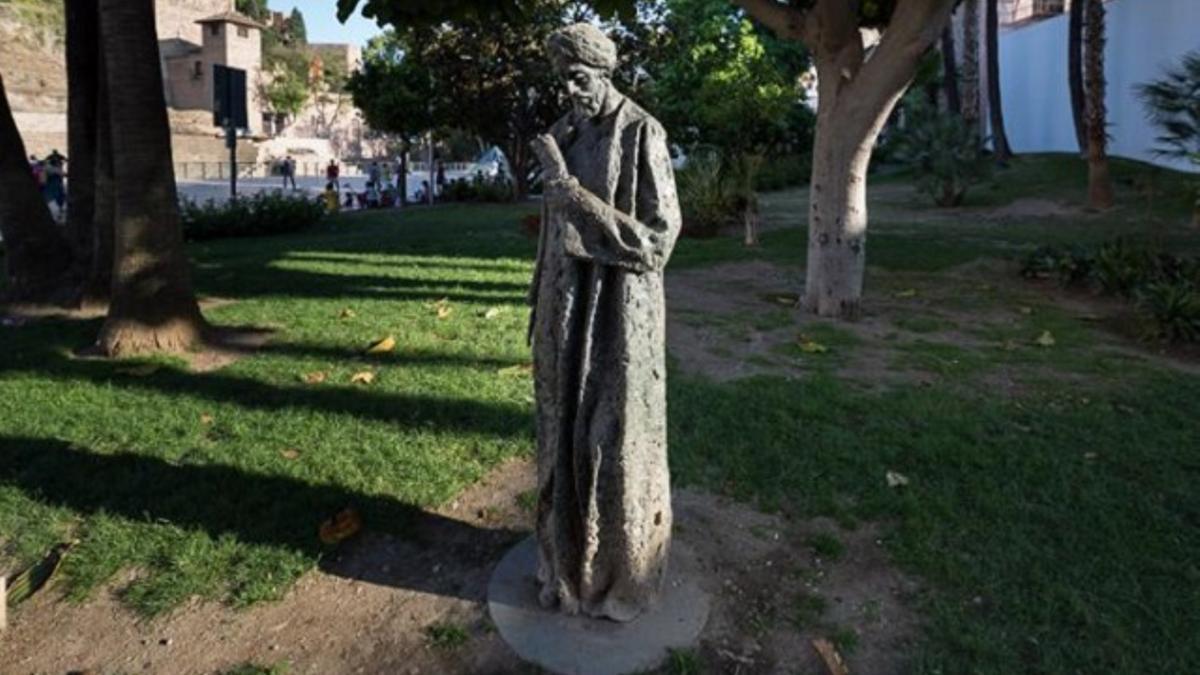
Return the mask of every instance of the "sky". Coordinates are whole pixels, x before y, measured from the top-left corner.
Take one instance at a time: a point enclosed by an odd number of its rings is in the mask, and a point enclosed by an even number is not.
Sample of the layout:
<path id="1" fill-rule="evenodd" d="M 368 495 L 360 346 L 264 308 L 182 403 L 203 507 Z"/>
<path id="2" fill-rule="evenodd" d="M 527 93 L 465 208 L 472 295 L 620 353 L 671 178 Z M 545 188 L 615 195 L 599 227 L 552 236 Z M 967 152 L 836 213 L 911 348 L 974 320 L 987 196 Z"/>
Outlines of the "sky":
<path id="1" fill-rule="evenodd" d="M 268 5 L 271 10 L 290 14 L 293 8 L 299 8 L 304 17 L 309 42 L 320 43 L 353 43 L 364 47 L 369 39 L 380 32 L 374 21 L 363 18 L 359 12 L 349 19 L 345 25 L 338 22 L 336 15 L 336 3 L 331 0 L 269 0 Z"/>

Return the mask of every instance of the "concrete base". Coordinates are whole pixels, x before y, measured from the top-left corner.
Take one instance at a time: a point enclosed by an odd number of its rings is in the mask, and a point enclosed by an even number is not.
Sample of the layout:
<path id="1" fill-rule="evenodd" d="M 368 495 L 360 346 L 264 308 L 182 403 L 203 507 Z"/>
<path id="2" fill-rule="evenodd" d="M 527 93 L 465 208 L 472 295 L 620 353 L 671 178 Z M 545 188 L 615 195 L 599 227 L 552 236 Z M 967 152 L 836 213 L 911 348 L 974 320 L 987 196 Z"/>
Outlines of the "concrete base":
<path id="1" fill-rule="evenodd" d="M 693 647 L 707 621 L 710 605 L 709 597 L 697 583 L 696 562 L 691 551 L 677 541 L 673 545 L 666 586 L 657 608 L 628 624 L 571 616 L 540 608 L 536 577 L 537 555 L 535 539 L 531 537 L 514 547 L 501 561 L 494 572 L 488 588 L 489 612 L 503 639 L 523 659 L 559 675 L 624 675 L 655 669 L 665 662 L 670 650 Z"/>

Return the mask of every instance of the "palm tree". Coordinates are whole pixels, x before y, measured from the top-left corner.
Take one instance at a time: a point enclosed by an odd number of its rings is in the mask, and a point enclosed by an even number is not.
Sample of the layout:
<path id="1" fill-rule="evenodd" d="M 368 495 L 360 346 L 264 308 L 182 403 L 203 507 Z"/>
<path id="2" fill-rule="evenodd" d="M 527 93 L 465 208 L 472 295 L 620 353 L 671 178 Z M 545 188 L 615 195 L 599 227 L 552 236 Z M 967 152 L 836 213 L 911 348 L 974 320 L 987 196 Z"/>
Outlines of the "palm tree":
<path id="1" fill-rule="evenodd" d="M 155 23 L 155 0 L 99 0 L 100 30 L 108 104 L 113 174 L 115 182 L 113 291 L 108 314 L 96 345 L 103 353 L 113 356 L 143 352 L 183 350 L 202 341 L 207 329 L 195 299 L 188 262 L 184 250 L 171 151 L 169 126 L 161 77 Z"/>
<path id="2" fill-rule="evenodd" d="M 0 186 L 0 231 L 6 250 L 4 258 L 7 287 L 3 294 L 5 300 L 17 302 L 68 304 L 73 301 L 74 280 L 70 274 L 72 267 L 72 251 L 41 196 L 26 157 L 25 147 L 8 103 L 3 79 L 0 75 Z"/>
<path id="3" fill-rule="evenodd" d="M 1092 208 L 1101 209 L 1111 208 L 1114 202 L 1114 193 L 1107 156 L 1106 91 L 1106 81 L 1104 72 L 1105 28 L 1105 9 L 1103 0 L 1086 0 L 1086 43 L 1085 74 L 1086 82 L 1089 182 L 1089 203 Z"/>
<path id="4" fill-rule="evenodd" d="M 1012 157 L 1011 147 L 1008 141 L 1004 121 L 999 73 L 998 0 L 987 0 L 986 11 L 986 22 L 988 93 L 991 133 L 996 161 L 1002 165 Z"/>
<path id="5" fill-rule="evenodd" d="M 1088 145 L 1087 141 L 1085 111 L 1085 95 L 1083 79 L 1082 52 L 1082 34 L 1083 30 L 1084 0 L 1072 0 L 1069 11 L 1068 34 L 1068 79 L 1072 116 L 1081 155 L 1086 157 Z"/>
<path id="6" fill-rule="evenodd" d="M 959 80 L 953 22 L 949 22 L 942 35 L 941 48 L 943 63 L 944 84 L 948 111 L 956 115 L 962 114 L 962 104 L 959 86 Z"/>
<path id="7" fill-rule="evenodd" d="M 1159 128 L 1160 134 L 1157 138 L 1159 146 L 1155 151 L 1159 155 L 1176 159 L 1189 159 L 1200 166 L 1200 51 L 1193 51 L 1184 56 L 1179 67 L 1168 70 L 1163 78 L 1138 86 L 1138 93 L 1152 122 Z M 1194 203 L 1193 224 L 1200 227 L 1200 190 Z"/>

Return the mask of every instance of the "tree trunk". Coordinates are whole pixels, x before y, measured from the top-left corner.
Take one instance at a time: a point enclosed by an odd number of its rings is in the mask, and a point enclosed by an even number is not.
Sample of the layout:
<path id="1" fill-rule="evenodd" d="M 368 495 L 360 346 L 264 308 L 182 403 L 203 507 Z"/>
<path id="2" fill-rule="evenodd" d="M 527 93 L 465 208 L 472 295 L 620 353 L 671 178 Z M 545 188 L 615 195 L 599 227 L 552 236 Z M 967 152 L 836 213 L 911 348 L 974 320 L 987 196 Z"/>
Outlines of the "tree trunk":
<path id="1" fill-rule="evenodd" d="M 1114 194 L 1107 155 L 1106 92 L 1106 82 L 1104 70 L 1105 32 L 1105 9 L 1103 0 L 1087 0 L 1086 22 L 1087 28 L 1086 61 L 1089 183 L 1089 203 L 1092 208 L 1107 209 L 1113 206 Z"/>
<path id="2" fill-rule="evenodd" d="M 1082 48 L 1083 17 L 1085 7 L 1084 0 L 1073 0 L 1070 7 L 1067 44 L 1068 52 L 1068 79 L 1072 117 L 1076 133 L 1079 149 L 1082 156 L 1086 157 L 1088 153 L 1087 124 L 1085 117 L 1085 92 L 1083 79 Z"/>
<path id="3" fill-rule="evenodd" d="M 505 151 L 512 174 L 511 179 L 513 183 L 513 197 L 515 201 L 521 202 L 528 196 L 529 188 L 529 177 L 531 158 L 528 149 L 528 144 L 523 137 L 519 137 L 507 144 Z"/>
<path id="4" fill-rule="evenodd" d="M 106 75 L 105 58 L 102 50 L 97 50 L 96 61 L 99 84 L 96 93 L 94 113 L 96 129 L 96 143 L 93 167 L 93 214 L 90 262 L 82 290 L 82 305 L 89 307 L 107 307 L 112 296 L 114 259 L 114 225 L 116 194 L 116 185 L 113 172 L 113 150 Z"/>
<path id="5" fill-rule="evenodd" d="M 87 275 L 93 253 L 95 185 L 94 177 L 97 130 L 96 110 L 99 81 L 98 57 L 99 53 L 98 17 L 95 2 L 83 0 L 65 0 L 67 81 L 68 85 L 68 154 L 70 158 L 70 189 L 68 193 L 68 208 L 67 231 L 81 276 Z"/>
<path id="6" fill-rule="evenodd" d="M 115 194 L 113 295 L 109 311 L 98 340 L 99 349 L 112 357 L 134 353 L 184 350 L 203 340 L 206 328 L 192 289 L 188 259 L 185 255 L 173 169 L 168 121 L 159 63 L 154 0 L 98 0 L 110 118 Z"/>
<path id="7" fill-rule="evenodd" d="M 1003 113 L 999 63 L 998 12 L 998 0 L 987 0 L 986 26 L 989 112 L 991 127 L 991 134 L 996 162 L 1003 164 L 1012 158 L 1011 147 L 1007 137 Z"/>
<path id="8" fill-rule="evenodd" d="M 959 81 L 955 40 L 954 35 L 953 25 L 951 22 L 943 32 L 942 39 L 943 72 L 945 91 L 948 111 L 955 115 L 962 115 L 962 104 L 959 87 Z"/>
<path id="9" fill-rule="evenodd" d="M 408 184 L 408 176 L 409 172 L 408 157 L 410 146 L 409 142 L 405 142 L 401 152 L 399 185 L 400 189 L 401 206 L 405 207 L 409 205 Z"/>
<path id="10" fill-rule="evenodd" d="M 980 130 L 981 107 L 979 55 L 979 0 L 964 0 L 962 19 L 963 27 L 963 61 L 961 71 L 961 93 L 964 122 L 978 134 Z"/>
<path id="11" fill-rule="evenodd" d="M 3 300 L 16 302 L 70 304 L 74 299 L 73 259 L 68 241 L 55 223 L 32 175 L 23 142 L 8 103 L 3 79 L 0 75 L 0 187 L 0 235 L 4 239 L 6 287 L 3 293 Z"/>

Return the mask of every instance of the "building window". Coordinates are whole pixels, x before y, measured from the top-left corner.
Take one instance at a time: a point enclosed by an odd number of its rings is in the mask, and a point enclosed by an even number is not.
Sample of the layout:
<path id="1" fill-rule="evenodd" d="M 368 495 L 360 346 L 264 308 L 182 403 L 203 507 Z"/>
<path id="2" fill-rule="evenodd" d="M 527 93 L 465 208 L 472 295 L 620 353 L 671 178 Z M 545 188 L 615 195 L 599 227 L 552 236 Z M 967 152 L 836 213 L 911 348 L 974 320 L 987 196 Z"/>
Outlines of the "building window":
<path id="1" fill-rule="evenodd" d="M 210 34 L 213 36 L 220 36 L 220 25 L 216 23 L 212 23 L 214 24 L 210 24 Z"/>
<path id="2" fill-rule="evenodd" d="M 202 79 L 204 74 L 204 65 L 203 61 L 198 60 L 193 63 L 192 75 L 193 79 Z"/>
<path id="3" fill-rule="evenodd" d="M 247 27 L 243 26 L 238 26 L 237 31 L 238 36 L 244 38 L 249 37 L 249 31 Z"/>

